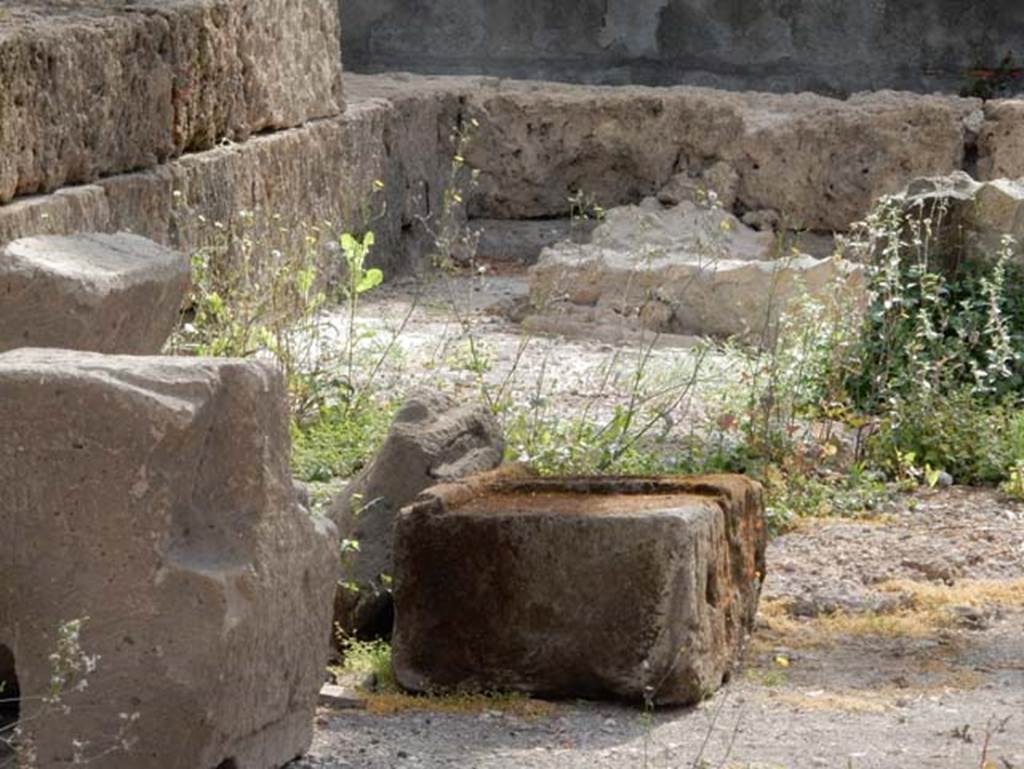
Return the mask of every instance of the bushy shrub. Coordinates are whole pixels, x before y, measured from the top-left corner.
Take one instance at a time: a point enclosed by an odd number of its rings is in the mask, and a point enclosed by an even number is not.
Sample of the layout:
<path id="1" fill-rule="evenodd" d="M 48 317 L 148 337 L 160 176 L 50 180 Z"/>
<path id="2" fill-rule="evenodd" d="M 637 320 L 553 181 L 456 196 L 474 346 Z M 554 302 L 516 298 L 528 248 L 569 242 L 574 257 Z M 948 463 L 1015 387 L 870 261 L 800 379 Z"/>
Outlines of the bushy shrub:
<path id="1" fill-rule="evenodd" d="M 946 229 L 948 211 L 940 204 L 929 210 L 907 207 L 900 198 L 884 199 L 864 224 L 857 228 L 852 246 L 868 259 L 869 302 L 855 342 L 843 367 L 849 407 L 878 419 L 879 428 L 868 443 L 869 459 L 897 476 L 912 467 L 945 470 L 962 483 L 994 483 L 1004 479 L 1023 457 L 1020 433 L 1024 422 L 1018 413 L 1024 384 L 1024 270 L 1011 260 L 1013 243 L 1006 239 L 1001 250 L 987 258 L 970 258 L 937 235 Z"/>
<path id="2" fill-rule="evenodd" d="M 933 468 L 950 473 L 959 484 L 992 484 L 1004 480 L 1018 461 L 1024 459 L 1019 436 L 1024 420 L 1011 399 L 1001 403 L 992 403 L 966 389 L 913 399 L 903 399 L 885 415 L 877 433 L 870 439 L 868 449 L 871 461 L 896 476 L 913 468 Z"/>
<path id="3" fill-rule="evenodd" d="M 985 402 L 998 402 L 1023 390 L 1024 374 L 1024 269 L 1011 261 L 1012 241 L 1005 241 L 1003 248 L 988 259 L 968 259 L 963 253 L 950 255 L 939 235 L 948 212 L 941 206 L 929 212 L 907 210 L 899 198 L 884 199 L 864 224 L 857 228 L 853 247 L 867 259 L 869 301 L 857 341 L 846 364 L 846 389 L 854 406 L 872 412 L 898 407 L 901 402 L 920 400 L 925 394 L 950 395 L 964 389 Z"/>

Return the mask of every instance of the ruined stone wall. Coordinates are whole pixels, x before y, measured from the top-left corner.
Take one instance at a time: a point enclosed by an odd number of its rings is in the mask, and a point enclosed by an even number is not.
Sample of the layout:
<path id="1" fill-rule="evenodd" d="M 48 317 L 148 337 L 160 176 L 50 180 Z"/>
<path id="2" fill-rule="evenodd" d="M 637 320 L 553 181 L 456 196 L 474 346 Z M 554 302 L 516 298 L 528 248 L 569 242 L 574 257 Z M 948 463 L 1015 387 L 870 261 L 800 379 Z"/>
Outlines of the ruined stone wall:
<path id="1" fill-rule="evenodd" d="M 1024 56 L 1024 4 L 1012 0 L 637 0 L 342 0 L 345 64 L 356 71 L 400 70 L 427 73 L 482 74 L 588 83 L 657 85 L 683 83 L 738 89 L 782 91 L 807 90 L 837 94 L 889 88 L 923 91 L 960 89 L 968 69 L 979 64 L 997 65 L 1010 50 Z"/>
<path id="2" fill-rule="evenodd" d="M 340 40 L 336 0 L 148 0 L 125 6 L 98 0 L 21 0 L 0 7 L 0 244 L 29 235 L 128 230 L 189 251 L 204 240 L 200 219 L 230 223 L 243 209 L 278 214 L 282 237 L 292 237 L 298 224 L 330 221 L 349 230 L 376 229 L 378 262 L 398 268 L 414 227 L 440 201 L 445 154 L 436 147 L 454 124 L 450 98 L 405 99 L 400 107 L 368 98 L 346 106 L 342 88 Z"/>

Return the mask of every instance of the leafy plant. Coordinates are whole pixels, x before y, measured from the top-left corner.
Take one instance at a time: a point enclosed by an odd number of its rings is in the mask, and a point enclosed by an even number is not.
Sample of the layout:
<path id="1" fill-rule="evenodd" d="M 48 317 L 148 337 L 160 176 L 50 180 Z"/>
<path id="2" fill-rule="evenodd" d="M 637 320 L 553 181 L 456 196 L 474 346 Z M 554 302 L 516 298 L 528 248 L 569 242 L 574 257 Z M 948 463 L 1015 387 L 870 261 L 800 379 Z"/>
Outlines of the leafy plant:
<path id="1" fill-rule="evenodd" d="M 340 645 L 343 657 L 340 672 L 344 674 L 352 674 L 365 677 L 372 676 L 374 691 L 385 692 L 397 692 L 398 687 L 393 674 L 391 646 L 387 641 L 381 640 L 363 641 L 350 637 L 342 638 Z"/>
<path id="2" fill-rule="evenodd" d="M 1010 469 L 1006 480 L 1001 486 L 1002 491 L 1017 501 L 1024 502 L 1024 460 L 1018 459 Z"/>
<path id="3" fill-rule="evenodd" d="M 331 225 L 300 226 L 301 234 L 288 249 L 273 247 L 280 224 L 277 217 L 256 211 L 241 211 L 230 225 L 198 219 L 207 229 L 206 246 L 192 255 L 193 288 L 187 304 L 185 320 L 170 345 L 175 352 L 198 355 L 266 358 L 278 364 L 286 379 L 292 413 L 293 463 L 296 473 L 305 480 L 320 481 L 353 473 L 381 440 L 392 410 L 389 398 L 381 398 L 374 384 L 386 358 L 393 353 L 399 331 L 384 341 L 362 329 L 357 317 L 361 298 L 384 283 L 383 271 L 368 264 L 376 239 L 371 231 L 360 238 L 346 232 L 334 237 Z M 332 298 L 343 302 L 343 321 L 337 323 L 331 316 Z M 332 290 L 330 278 L 340 267 L 341 276 Z"/>
<path id="4" fill-rule="evenodd" d="M 321 228 L 310 227 L 294 248 L 280 250 L 269 245 L 275 220 L 255 211 L 240 211 L 231 226 L 199 218 L 199 224 L 208 226 L 207 245 L 192 254 L 192 290 L 185 307 L 185 321 L 169 343 L 173 352 L 203 356 L 232 357 L 268 356 L 280 366 L 288 384 L 293 413 L 300 414 L 314 404 L 322 392 L 316 383 L 321 374 L 318 350 L 323 331 L 320 314 L 328 302 L 322 275 L 326 236 Z"/>
<path id="5" fill-rule="evenodd" d="M 1012 264 L 1012 241 L 1007 240 L 991 260 L 967 260 L 962 253 L 947 253 L 939 237 L 949 214 L 945 206 L 908 211 L 900 198 L 886 198 L 856 232 L 853 248 L 868 260 L 869 306 L 856 344 L 846 364 L 846 386 L 854 405 L 868 412 L 896 408 L 896 402 L 932 393 L 940 395 L 966 388 L 973 394 L 993 402 L 1024 389 L 1024 291 L 1019 267 Z"/>
<path id="6" fill-rule="evenodd" d="M 1013 439 L 1014 424 L 1018 418 L 1012 400 L 1002 404 L 989 404 L 982 398 L 966 389 L 938 396 L 902 399 L 881 421 L 879 430 L 868 442 L 869 457 L 878 466 L 887 470 L 895 477 L 914 476 L 924 478 L 926 468 L 940 469 L 950 473 L 957 482 L 965 484 L 997 483 L 1005 478 L 1018 457 Z"/>

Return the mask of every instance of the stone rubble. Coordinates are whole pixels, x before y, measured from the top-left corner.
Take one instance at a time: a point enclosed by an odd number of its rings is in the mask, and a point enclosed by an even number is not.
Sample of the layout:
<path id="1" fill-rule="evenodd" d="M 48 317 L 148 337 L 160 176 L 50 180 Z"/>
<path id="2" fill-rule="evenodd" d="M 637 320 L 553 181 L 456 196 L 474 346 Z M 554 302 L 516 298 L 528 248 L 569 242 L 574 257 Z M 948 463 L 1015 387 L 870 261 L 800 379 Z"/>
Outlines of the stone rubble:
<path id="1" fill-rule="evenodd" d="M 808 297 L 816 301 L 863 301 L 863 268 L 836 257 L 817 258 L 801 253 L 798 246 L 785 250 L 776 234 L 752 230 L 727 212 L 689 202 L 666 208 L 652 197 L 635 206 L 612 209 L 586 245 L 568 242 L 546 249 L 530 273 L 531 299 L 535 314 L 526 322 L 536 328 L 544 318 L 552 331 L 563 321 L 573 328 L 582 319 L 598 325 L 638 326 L 656 333 L 741 339 L 758 343 L 770 341 L 781 315 L 792 302 Z"/>

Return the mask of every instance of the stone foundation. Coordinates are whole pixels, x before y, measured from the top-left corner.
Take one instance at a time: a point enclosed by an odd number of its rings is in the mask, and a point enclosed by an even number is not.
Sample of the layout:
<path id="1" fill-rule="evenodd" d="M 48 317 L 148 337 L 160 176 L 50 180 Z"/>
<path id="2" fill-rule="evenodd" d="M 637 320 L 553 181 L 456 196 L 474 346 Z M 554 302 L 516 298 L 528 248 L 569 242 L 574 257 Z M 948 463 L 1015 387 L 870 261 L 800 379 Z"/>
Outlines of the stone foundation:
<path id="1" fill-rule="evenodd" d="M 737 215 L 794 229 L 841 230 L 866 214 L 876 197 L 902 189 L 911 178 L 969 169 L 982 178 L 1024 175 L 1024 121 L 1014 119 L 1022 104 L 892 92 L 861 94 L 844 101 L 810 94 L 735 93 L 692 87 L 592 87 L 481 78 L 347 75 L 345 113 L 320 116 L 307 99 L 260 111 L 245 124 L 274 130 L 297 120 L 298 125 L 197 152 L 210 142 L 190 139 L 142 148 L 126 161 L 98 146 L 81 149 L 85 173 L 38 149 L 56 175 L 48 182 L 20 166 L 7 177 L 36 181 L 7 183 L 20 196 L 0 208 L 0 242 L 41 233 L 129 230 L 188 251 L 203 242 L 198 217 L 229 222 L 241 208 L 274 212 L 292 234 L 301 222 L 329 221 L 340 230 L 376 230 L 378 245 L 373 258 L 391 274 L 409 269 L 429 250 L 449 181 L 453 128 L 466 125 L 473 137 L 465 149 L 466 161 L 480 172 L 478 184 L 466 193 L 469 217 L 506 220 L 566 217 L 569 196 L 581 191 L 601 207 L 632 204 L 661 190 L 672 178 L 729 184 L 727 204 Z M 11 123 L 0 134 L 21 146 L 38 132 L 32 128 L 47 117 L 38 112 L 32 122 Z M 95 181 L 36 198 L 21 194 L 83 178 Z M 224 123 L 208 135 L 246 135 Z M 131 165 L 143 169 L 117 175 Z"/>

